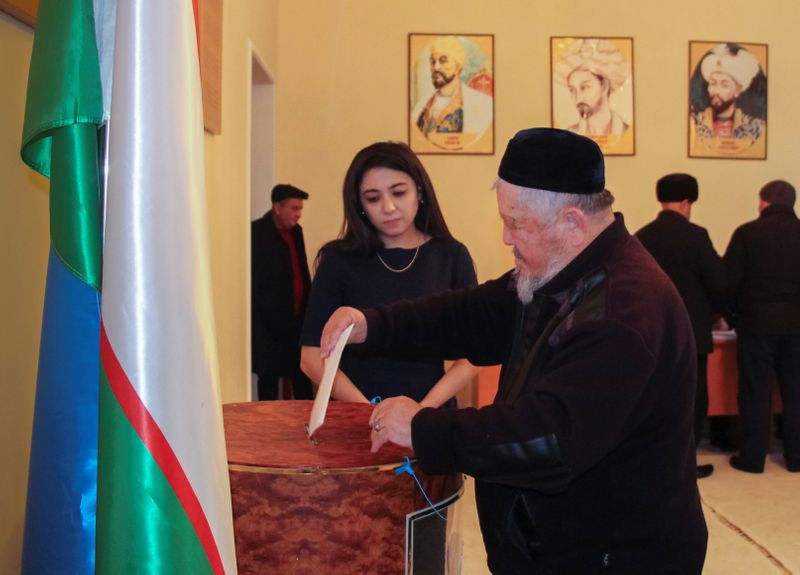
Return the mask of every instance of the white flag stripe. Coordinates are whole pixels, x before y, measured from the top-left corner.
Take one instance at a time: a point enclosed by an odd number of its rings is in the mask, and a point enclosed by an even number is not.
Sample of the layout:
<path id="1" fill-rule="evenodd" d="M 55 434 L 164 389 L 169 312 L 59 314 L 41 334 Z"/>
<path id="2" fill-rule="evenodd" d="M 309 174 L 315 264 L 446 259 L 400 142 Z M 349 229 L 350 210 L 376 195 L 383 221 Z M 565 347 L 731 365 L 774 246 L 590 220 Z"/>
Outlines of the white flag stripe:
<path id="1" fill-rule="evenodd" d="M 128 378 L 174 450 L 206 514 L 227 573 L 236 573 L 230 495 L 222 423 L 214 324 L 211 299 L 204 170 L 202 113 L 195 27 L 191 0 L 118 0 L 110 137 L 103 291 L 103 318 L 109 340 Z"/>

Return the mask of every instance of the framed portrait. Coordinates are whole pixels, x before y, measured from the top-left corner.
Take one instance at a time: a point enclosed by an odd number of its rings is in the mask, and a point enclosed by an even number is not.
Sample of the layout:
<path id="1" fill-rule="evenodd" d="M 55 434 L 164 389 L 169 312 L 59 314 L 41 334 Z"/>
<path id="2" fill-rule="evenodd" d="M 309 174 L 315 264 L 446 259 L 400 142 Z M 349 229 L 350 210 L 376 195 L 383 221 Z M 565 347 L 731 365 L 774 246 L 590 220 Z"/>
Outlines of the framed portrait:
<path id="1" fill-rule="evenodd" d="M 13 16 L 31 27 L 35 27 L 39 4 L 39 0 L 0 0 L 0 10 L 1 10 Z"/>
<path id="2" fill-rule="evenodd" d="M 768 47 L 764 44 L 731 42 L 689 41 L 689 91 L 688 154 L 689 158 L 712 158 L 765 160 L 767 156 L 767 67 Z"/>
<path id="3" fill-rule="evenodd" d="M 417 154 L 494 154 L 494 36 L 489 34 L 424 34 L 410 33 L 408 40 L 409 93 L 408 120 L 409 145 Z"/>
<path id="4" fill-rule="evenodd" d="M 591 138 L 599 145 L 605 155 L 635 155 L 634 89 L 633 72 L 633 39 L 624 37 L 551 37 L 551 127 L 573 131 Z"/>

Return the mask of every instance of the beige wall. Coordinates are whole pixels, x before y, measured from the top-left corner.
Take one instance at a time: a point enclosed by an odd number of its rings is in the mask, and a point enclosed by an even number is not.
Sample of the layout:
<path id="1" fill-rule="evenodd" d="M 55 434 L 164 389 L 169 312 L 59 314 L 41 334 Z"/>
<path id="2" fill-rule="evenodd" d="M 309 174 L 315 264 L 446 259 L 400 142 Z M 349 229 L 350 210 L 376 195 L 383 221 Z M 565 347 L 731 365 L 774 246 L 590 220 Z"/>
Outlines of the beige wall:
<path id="1" fill-rule="evenodd" d="M 227 0 L 223 4 L 222 103 L 222 134 L 217 136 L 206 135 L 206 176 L 211 244 L 211 263 L 223 403 L 249 400 L 250 373 L 249 352 L 249 296 L 250 172 L 249 141 L 250 119 L 249 114 L 252 49 L 272 74 L 278 77 L 277 0 Z"/>
<path id="2" fill-rule="evenodd" d="M 755 215 L 755 192 L 766 180 L 781 177 L 800 185 L 800 162 L 795 161 L 793 130 L 800 122 L 800 111 L 790 99 L 800 91 L 800 73 L 794 38 L 798 15 L 794 0 L 770 0 L 768 10 L 752 10 L 752 2 L 730 0 L 724 7 L 687 0 L 669 2 L 614 0 L 603 1 L 459 0 L 390 2 L 370 0 L 226 0 L 223 17 L 223 120 L 221 136 L 205 136 L 213 285 L 224 402 L 246 400 L 249 382 L 249 196 L 248 111 L 251 43 L 274 77 L 277 96 L 277 180 L 290 181 L 312 192 L 303 220 L 310 255 L 337 233 L 341 221 L 340 188 L 345 169 L 355 152 L 372 141 L 406 139 L 407 32 L 494 33 L 496 56 L 496 156 L 445 157 L 424 156 L 452 231 L 472 250 L 482 280 L 504 272 L 512 262 L 502 242 L 491 186 L 505 142 L 520 128 L 549 124 L 549 36 L 554 35 L 613 35 L 634 37 L 636 86 L 637 156 L 608 159 L 608 184 L 633 230 L 649 220 L 655 212 L 654 181 L 668 171 L 687 171 L 698 176 L 702 190 L 694 219 L 708 227 L 718 250 L 723 251 L 734 226 Z M 0 333 L 0 456 L 5 470 L 0 476 L 0 572 L 16 572 L 19 563 L 38 344 L 48 245 L 48 182 L 24 167 L 18 158 L 32 32 L 0 13 L 0 68 L 4 75 L 0 98 L 0 231 L 4 277 L 2 292 L 3 329 Z M 689 39 L 769 43 L 769 159 L 765 161 L 689 160 L 686 155 L 687 64 Z"/>
<path id="3" fill-rule="evenodd" d="M 341 215 L 340 184 L 354 152 L 373 141 L 389 139 L 406 141 L 407 39 L 408 32 L 494 33 L 495 39 L 496 104 L 496 153 L 494 157 L 423 156 L 453 233 L 471 249 L 481 280 L 500 274 L 511 265 L 508 249 L 501 244 L 499 223 L 490 187 L 506 142 L 520 128 L 550 125 L 549 37 L 572 35 L 625 36 L 634 37 L 636 133 L 636 157 L 610 157 L 607 162 L 607 184 L 617 197 L 616 208 L 624 212 L 633 232 L 655 215 L 654 183 L 660 176 L 671 171 L 686 171 L 698 177 L 702 193 L 693 218 L 708 228 L 718 251 L 724 251 L 734 226 L 756 215 L 756 191 L 768 180 L 780 177 L 800 185 L 800 162 L 796 162 L 793 135 L 800 120 L 800 110 L 792 100 L 800 87 L 800 62 L 796 55 L 796 26 L 800 18 L 795 1 L 773 0 L 762 11 L 741 0 L 730 0 L 722 10 L 718 4 L 688 0 L 630 2 L 626 0 L 587 1 L 475 0 L 407 0 L 403 2 L 293 0 L 280 3 L 278 108 L 279 112 L 278 173 L 282 179 L 291 180 L 313 194 L 305 209 L 303 222 L 310 254 L 338 232 Z M 687 159 L 688 40 L 737 41 L 769 44 L 769 145 L 767 161 Z"/>
<path id="4" fill-rule="evenodd" d="M 42 307 L 49 245 L 48 180 L 24 167 L 19 157 L 29 62 L 32 46 L 32 31 L 0 12 L 0 68 L 4 77 L 0 94 L 0 243 L 0 258 L 3 276 L 0 300 L 0 315 L 3 327 L 0 331 L 0 459 L 3 469 L 0 480 L 0 573 L 14 573 L 19 569 L 30 441 Z"/>

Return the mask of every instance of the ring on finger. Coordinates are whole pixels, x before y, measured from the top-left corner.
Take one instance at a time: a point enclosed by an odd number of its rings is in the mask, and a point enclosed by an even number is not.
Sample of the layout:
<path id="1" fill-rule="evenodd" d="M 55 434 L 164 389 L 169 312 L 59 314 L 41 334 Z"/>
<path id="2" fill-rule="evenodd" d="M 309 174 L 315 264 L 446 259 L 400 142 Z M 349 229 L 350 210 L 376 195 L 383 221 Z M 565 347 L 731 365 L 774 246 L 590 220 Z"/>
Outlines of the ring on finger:
<path id="1" fill-rule="evenodd" d="M 373 426 L 373 430 L 376 432 L 380 432 L 380 431 L 382 428 L 381 424 L 380 419 L 378 419 L 374 422 Z"/>

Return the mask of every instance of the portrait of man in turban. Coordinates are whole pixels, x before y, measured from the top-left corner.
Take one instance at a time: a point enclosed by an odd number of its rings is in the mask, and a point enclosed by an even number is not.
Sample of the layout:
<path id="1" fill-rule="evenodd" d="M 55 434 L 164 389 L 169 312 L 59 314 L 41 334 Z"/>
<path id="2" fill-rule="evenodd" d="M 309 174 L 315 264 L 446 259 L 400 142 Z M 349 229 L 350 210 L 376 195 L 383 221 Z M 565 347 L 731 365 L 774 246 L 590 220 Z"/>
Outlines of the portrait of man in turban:
<path id="1" fill-rule="evenodd" d="M 489 35 L 459 36 L 448 35 L 410 34 L 409 38 L 410 88 L 409 138 L 412 149 L 418 153 L 493 153 L 493 37 Z"/>
<path id="2" fill-rule="evenodd" d="M 633 128 L 632 49 L 632 38 L 551 38 L 551 49 L 553 81 L 553 126 L 569 130 L 590 137 L 598 143 L 605 154 L 634 154 Z"/>
<path id="3" fill-rule="evenodd" d="M 693 157 L 723 157 L 759 159 L 766 159 L 767 93 L 766 60 L 767 52 L 766 45 L 690 42 L 690 57 L 691 75 L 690 82 L 689 155 Z"/>

